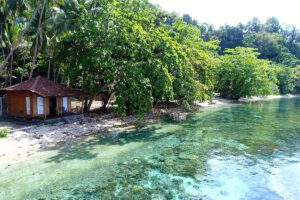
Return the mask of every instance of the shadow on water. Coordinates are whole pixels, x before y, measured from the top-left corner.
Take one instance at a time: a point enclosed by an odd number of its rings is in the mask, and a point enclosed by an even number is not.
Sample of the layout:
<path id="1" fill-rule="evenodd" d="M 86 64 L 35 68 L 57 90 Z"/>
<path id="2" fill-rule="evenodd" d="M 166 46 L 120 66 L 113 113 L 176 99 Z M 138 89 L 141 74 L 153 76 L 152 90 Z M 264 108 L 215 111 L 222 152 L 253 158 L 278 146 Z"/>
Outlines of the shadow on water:
<path id="1" fill-rule="evenodd" d="M 69 160 L 88 160 L 93 159 L 97 157 L 98 153 L 94 153 L 95 147 L 101 146 L 106 146 L 117 145 L 121 146 L 126 145 L 131 143 L 146 142 L 156 141 L 160 139 L 168 136 L 174 134 L 173 132 L 162 132 L 158 133 L 157 131 L 162 127 L 158 126 L 148 126 L 146 127 L 140 128 L 133 130 L 119 132 L 117 131 L 113 131 L 105 133 L 100 133 L 96 135 L 87 137 L 76 141 L 68 142 L 64 142 L 53 148 L 46 149 L 46 151 L 50 151 L 57 150 L 58 152 L 56 155 L 51 157 L 46 160 L 46 162 L 54 162 L 58 163 Z"/>
<path id="2" fill-rule="evenodd" d="M 89 160 L 97 157 L 97 153 L 93 153 L 90 151 L 93 151 L 94 147 L 96 144 L 96 140 L 92 139 L 84 139 L 86 140 L 78 141 L 77 140 L 76 145 L 72 144 L 73 143 L 66 142 L 58 147 L 51 148 L 47 149 L 48 151 L 57 150 L 58 150 L 58 154 L 49 158 L 48 158 L 46 162 L 54 162 L 58 163 L 69 160 L 73 160 L 77 159 L 78 160 Z"/>

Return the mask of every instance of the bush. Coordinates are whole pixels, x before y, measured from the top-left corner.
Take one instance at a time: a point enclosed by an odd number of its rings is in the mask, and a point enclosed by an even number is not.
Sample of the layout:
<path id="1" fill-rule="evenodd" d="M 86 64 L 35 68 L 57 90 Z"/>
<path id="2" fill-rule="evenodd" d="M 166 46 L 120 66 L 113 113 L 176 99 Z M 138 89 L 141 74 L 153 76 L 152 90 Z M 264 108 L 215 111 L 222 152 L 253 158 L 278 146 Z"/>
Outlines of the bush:
<path id="1" fill-rule="evenodd" d="M 226 54 L 220 57 L 220 61 L 218 65 L 217 72 L 217 81 L 216 90 L 224 97 L 237 99 L 241 97 L 258 96 L 264 96 L 272 94 L 277 92 L 279 88 L 274 88 L 274 83 L 278 82 L 275 71 L 271 66 L 269 62 L 258 58 L 259 53 L 257 53 L 255 49 L 239 47 L 233 49 L 227 49 L 225 52 Z"/>
<path id="2" fill-rule="evenodd" d="M 2 138 L 7 137 L 8 133 L 8 130 L 6 129 L 1 129 L 0 132 L 0 138 Z"/>
<path id="3" fill-rule="evenodd" d="M 281 94 L 285 94 L 294 93 L 296 85 L 295 86 L 296 78 L 294 75 L 293 68 L 283 67 L 282 66 L 278 72 L 278 73 L 277 77 L 279 81 L 279 89 Z"/>
<path id="4" fill-rule="evenodd" d="M 280 91 L 281 94 L 296 94 L 300 92 L 300 66 L 295 67 L 279 66 L 277 72 L 278 84 Z"/>

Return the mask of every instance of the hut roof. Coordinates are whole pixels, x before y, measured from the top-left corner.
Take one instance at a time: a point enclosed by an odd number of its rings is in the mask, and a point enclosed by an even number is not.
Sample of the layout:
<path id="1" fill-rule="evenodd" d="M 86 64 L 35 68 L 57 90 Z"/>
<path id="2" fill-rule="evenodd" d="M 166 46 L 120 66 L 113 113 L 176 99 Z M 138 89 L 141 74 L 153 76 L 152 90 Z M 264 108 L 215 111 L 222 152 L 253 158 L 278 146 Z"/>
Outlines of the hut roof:
<path id="1" fill-rule="evenodd" d="M 0 89 L 0 93 L 16 92 L 20 92 L 29 91 L 37 94 L 44 97 L 63 97 L 67 96 L 70 97 L 75 96 L 73 97 L 82 96 L 88 96 L 89 94 L 76 89 L 72 89 L 67 87 L 66 85 L 60 84 L 57 83 L 46 78 L 40 76 L 36 76 L 38 77 L 23 82 L 3 89 Z"/>

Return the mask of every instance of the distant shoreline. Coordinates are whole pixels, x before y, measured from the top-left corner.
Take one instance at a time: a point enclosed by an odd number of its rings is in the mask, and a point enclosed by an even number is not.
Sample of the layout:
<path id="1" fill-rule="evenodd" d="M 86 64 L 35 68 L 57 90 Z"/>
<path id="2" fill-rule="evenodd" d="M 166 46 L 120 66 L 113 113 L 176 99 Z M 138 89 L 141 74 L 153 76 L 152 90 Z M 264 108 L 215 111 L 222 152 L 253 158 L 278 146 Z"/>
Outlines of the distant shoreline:
<path id="1" fill-rule="evenodd" d="M 243 103 L 251 102 L 262 101 L 266 101 L 275 99 L 288 98 L 293 98 L 300 97 L 300 94 L 290 95 L 292 94 L 289 94 L 285 95 L 271 95 L 263 97 L 257 96 L 255 96 L 247 98 L 240 98 L 238 101 L 238 102 Z"/>

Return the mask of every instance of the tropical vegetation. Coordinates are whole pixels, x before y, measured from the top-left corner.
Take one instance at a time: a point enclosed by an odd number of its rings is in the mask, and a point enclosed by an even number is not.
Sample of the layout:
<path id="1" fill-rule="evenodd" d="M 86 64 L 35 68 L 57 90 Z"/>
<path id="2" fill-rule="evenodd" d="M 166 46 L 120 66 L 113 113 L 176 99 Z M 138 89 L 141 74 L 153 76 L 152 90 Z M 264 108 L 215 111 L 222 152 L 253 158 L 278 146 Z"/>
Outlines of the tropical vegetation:
<path id="1" fill-rule="evenodd" d="M 94 99 L 100 95 L 103 102 L 102 110 L 106 109 L 112 96 L 115 96 L 114 107 L 121 117 L 133 113 L 141 116 L 156 105 L 173 101 L 177 102 L 188 110 L 195 101 L 209 100 L 217 93 L 228 98 L 237 98 L 255 95 L 260 95 L 296 93 L 299 89 L 300 81 L 300 34 L 295 27 L 282 27 L 276 18 L 269 18 L 265 24 L 255 18 L 246 25 L 242 24 L 235 26 L 226 25 L 216 30 L 212 25 L 197 22 L 188 15 L 181 17 L 175 14 L 167 12 L 145 0 L 112 1 L 104 0 L 44 0 L 40 1 L 30 0 L 2 0 L 0 6 L 0 87 L 4 87 L 30 79 L 37 75 L 42 75 L 57 82 L 63 82 L 73 87 L 81 89 L 92 94 L 85 102 L 85 110 L 89 109 Z"/>

